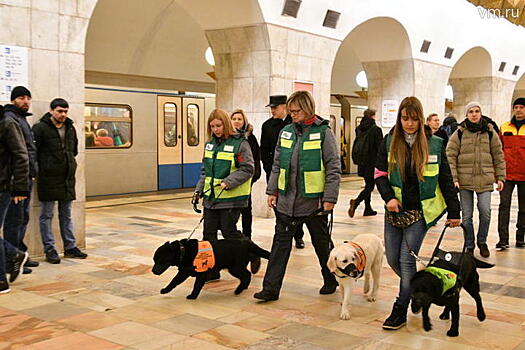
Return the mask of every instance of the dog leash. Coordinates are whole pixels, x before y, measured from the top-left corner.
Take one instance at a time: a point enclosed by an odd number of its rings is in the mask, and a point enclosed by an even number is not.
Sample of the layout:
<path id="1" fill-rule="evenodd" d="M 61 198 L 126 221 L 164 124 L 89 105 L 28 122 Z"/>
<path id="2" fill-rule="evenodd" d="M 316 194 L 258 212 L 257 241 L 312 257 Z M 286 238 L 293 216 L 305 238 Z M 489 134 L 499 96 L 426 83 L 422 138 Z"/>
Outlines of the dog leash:
<path id="1" fill-rule="evenodd" d="M 204 213 L 201 217 L 201 218 L 197 224 L 195 226 L 187 238 L 189 240 L 203 221 L 205 217 Z M 211 202 L 213 202 L 209 209 L 210 209 L 217 203 L 217 199 L 219 199 L 219 198 L 225 190 L 223 187 L 215 199 Z M 198 213 L 202 212 L 203 211 L 197 208 L 198 200 L 199 199 L 196 200 L 192 198 L 192 202 L 194 210 Z M 203 193 L 203 194 L 209 191 L 211 188 L 204 192 Z"/>
<path id="2" fill-rule="evenodd" d="M 319 215 L 330 215 L 330 218 L 328 224 L 329 247 L 329 250 L 333 250 L 334 244 L 331 237 L 333 229 L 333 224 L 334 220 L 333 215 L 333 210 L 327 211 L 325 211 L 322 207 L 317 209 L 314 212 L 307 216 L 291 222 L 291 226 L 295 228 L 303 224 L 309 220 Z M 290 225 L 286 225 L 289 230 Z"/>

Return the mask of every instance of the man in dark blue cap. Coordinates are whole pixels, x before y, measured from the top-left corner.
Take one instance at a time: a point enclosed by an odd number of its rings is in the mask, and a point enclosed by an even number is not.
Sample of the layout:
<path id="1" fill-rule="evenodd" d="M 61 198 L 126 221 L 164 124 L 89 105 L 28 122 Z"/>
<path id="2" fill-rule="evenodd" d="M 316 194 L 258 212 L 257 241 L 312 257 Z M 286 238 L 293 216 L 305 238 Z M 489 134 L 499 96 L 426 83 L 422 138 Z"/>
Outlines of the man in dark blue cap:
<path id="1" fill-rule="evenodd" d="M 262 127 L 260 151 L 263 168 L 266 174 L 266 179 L 268 183 L 272 168 L 274 157 L 274 152 L 278 139 L 280 131 L 288 124 L 292 122 L 291 116 L 287 114 L 286 106 L 287 100 L 287 95 L 271 95 L 269 104 L 265 107 L 270 107 L 271 111 L 272 117 L 263 123 Z M 296 248 L 301 249 L 305 246 L 303 238 L 304 234 L 302 227 L 301 227 L 294 236 Z"/>
<path id="2" fill-rule="evenodd" d="M 37 175 L 38 169 L 36 157 L 36 149 L 31 128 L 26 118 L 33 114 L 28 112 L 31 105 L 31 93 L 25 86 L 17 86 L 12 89 L 10 98 L 11 104 L 4 105 L 4 111 L 5 115 L 13 119 L 21 129 L 29 158 L 29 168 L 28 187 L 29 195 L 26 200 L 17 202 L 11 201 L 10 205 L 5 218 L 3 231 L 5 240 L 21 251 L 27 251 L 27 247 L 24 243 L 24 239 L 29 220 L 30 208 L 30 197 L 33 185 L 33 181 Z M 24 265 L 24 273 L 31 273 L 30 267 L 37 267 L 39 263 L 30 259 Z M 10 267 L 8 263 L 8 271 Z"/>

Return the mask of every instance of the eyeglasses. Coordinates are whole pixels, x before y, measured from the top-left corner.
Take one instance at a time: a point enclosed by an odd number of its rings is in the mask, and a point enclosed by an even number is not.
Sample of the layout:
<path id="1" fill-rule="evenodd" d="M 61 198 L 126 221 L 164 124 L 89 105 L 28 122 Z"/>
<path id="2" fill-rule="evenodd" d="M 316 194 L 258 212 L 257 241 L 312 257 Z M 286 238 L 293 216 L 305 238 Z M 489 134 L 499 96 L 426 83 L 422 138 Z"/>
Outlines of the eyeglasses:
<path id="1" fill-rule="evenodd" d="M 297 114 L 301 112 L 302 110 L 303 109 L 291 110 L 291 109 L 289 110 L 290 114 Z"/>

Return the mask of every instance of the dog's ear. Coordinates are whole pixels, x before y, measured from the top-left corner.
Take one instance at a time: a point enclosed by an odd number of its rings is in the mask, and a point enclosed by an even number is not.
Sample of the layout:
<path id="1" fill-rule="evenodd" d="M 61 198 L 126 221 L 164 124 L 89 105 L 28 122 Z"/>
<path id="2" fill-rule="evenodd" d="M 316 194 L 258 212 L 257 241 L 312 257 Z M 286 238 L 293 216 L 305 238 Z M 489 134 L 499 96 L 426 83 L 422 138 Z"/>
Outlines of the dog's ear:
<path id="1" fill-rule="evenodd" d="M 331 252 L 327 262 L 327 266 L 330 272 L 334 273 L 336 271 L 337 267 L 336 259 L 335 254 L 332 253 L 335 251 L 331 250 L 333 251 Z"/>

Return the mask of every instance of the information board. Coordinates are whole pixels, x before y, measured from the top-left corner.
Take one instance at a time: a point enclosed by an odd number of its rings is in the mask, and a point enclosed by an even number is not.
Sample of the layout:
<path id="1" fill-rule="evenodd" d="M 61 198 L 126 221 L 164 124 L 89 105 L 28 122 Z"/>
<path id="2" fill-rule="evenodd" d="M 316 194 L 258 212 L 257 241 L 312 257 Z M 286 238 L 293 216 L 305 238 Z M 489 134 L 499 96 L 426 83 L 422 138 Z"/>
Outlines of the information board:
<path id="1" fill-rule="evenodd" d="M 16 46 L 0 45 L 0 101 L 10 101 L 11 90 L 16 86 L 22 85 L 23 86 L 28 87 L 28 48 Z"/>

